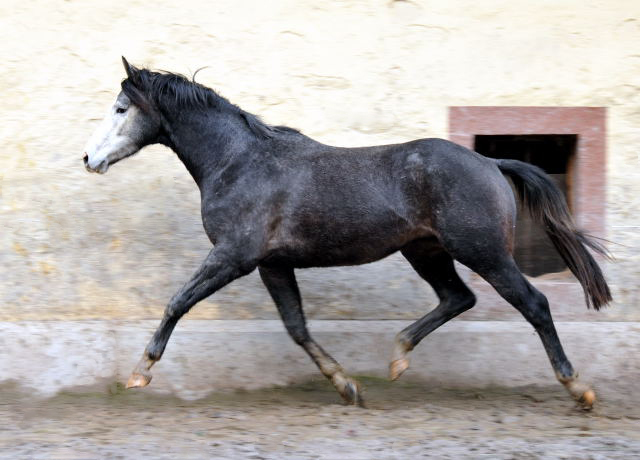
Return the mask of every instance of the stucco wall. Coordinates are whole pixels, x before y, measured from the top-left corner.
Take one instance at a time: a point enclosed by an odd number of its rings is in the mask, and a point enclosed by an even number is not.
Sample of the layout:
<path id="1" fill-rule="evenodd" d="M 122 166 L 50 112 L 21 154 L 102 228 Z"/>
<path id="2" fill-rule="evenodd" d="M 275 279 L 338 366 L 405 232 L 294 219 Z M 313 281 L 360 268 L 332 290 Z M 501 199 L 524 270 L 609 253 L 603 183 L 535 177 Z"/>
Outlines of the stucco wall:
<path id="1" fill-rule="evenodd" d="M 601 106 L 608 108 L 607 182 L 607 237 L 620 245 L 609 246 L 617 260 L 605 266 L 616 300 L 614 308 L 599 314 L 586 311 L 579 294 L 572 305 L 555 306 L 556 317 L 573 311 L 583 319 L 639 320 L 640 228 L 640 6 L 637 1 L 453 1 L 449 2 L 367 1 L 203 1 L 165 2 L 88 0 L 80 2 L 5 2 L 0 5 L 0 263 L 0 320 L 39 319 L 157 319 L 170 296 L 199 264 L 210 246 L 200 224 L 198 191 L 174 154 L 160 147 L 150 147 L 101 176 L 86 174 L 80 160 L 84 143 L 116 94 L 123 76 L 120 54 L 137 64 L 189 74 L 204 66 L 197 79 L 270 123 L 291 125 L 326 143 L 353 146 L 397 142 L 423 137 L 448 137 L 447 107 L 471 105 Z M 411 319 L 421 315 L 434 300 L 432 292 L 398 256 L 364 267 L 302 271 L 299 276 L 308 314 L 312 318 Z M 275 311 L 255 274 L 238 281 L 194 310 L 188 317 L 216 319 L 275 318 Z M 515 314 L 506 306 L 491 308 L 495 297 L 489 297 L 466 318 L 513 318 Z"/>

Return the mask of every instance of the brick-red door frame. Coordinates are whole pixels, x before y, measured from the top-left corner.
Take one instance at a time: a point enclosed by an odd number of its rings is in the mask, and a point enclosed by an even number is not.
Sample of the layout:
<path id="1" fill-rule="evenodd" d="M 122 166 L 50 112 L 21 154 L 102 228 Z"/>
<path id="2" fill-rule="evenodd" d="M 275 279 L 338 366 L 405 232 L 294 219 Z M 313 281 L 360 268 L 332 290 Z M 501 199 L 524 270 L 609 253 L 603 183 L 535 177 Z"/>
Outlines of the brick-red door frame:
<path id="1" fill-rule="evenodd" d="M 517 135 L 540 134 L 574 134 L 578 136 L 575 158 L 569 172 L 572 185 L 572 199 L 571 206 L 578 225 L 593 235 L 606 237 L 605 217 L 606 147 L 606 107 L 514 107 L 469 106 L 465 107 L 449 107 L 449 135 L 451 141 L 473 149 L 475 135 Z"/>

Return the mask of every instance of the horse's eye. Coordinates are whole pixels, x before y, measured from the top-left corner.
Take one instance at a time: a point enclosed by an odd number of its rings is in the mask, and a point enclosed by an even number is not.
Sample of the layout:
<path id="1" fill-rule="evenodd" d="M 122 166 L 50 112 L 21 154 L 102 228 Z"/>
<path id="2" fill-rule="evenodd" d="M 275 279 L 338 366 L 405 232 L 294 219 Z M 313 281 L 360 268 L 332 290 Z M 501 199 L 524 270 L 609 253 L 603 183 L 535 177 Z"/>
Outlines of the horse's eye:
<path id="1" fill-rule="evenodd" d="M 121 114 L 121 113 L 125 113 L 127 109 L 125 108 L 119 107 L 116 109 L 116 113 Z"/>

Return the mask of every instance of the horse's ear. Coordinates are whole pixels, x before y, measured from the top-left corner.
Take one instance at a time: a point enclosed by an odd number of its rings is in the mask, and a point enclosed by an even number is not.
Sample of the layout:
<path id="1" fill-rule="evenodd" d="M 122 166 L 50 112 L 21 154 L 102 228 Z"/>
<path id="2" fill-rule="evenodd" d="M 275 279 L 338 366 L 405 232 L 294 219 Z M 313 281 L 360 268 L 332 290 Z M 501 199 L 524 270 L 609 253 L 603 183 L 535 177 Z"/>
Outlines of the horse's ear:
<path id="1" fill-rule="evenodd" d="M 128 79 L 129 77 L 133 81 L 139 70 L 130 64 L 128 62 L 124 56 L 122 56 L 122 60 Z"/>

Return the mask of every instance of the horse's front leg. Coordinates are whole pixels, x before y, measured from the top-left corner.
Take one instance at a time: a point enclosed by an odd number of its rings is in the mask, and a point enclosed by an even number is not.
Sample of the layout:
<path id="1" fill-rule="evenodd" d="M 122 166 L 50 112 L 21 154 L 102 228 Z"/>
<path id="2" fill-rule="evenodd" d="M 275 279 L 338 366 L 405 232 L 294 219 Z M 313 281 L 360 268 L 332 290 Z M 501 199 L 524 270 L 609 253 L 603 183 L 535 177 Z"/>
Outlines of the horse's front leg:
<path id="1" fill-rule="evenodd" d="M 293 269 L 287 267 L 259 266 L 259 272 L 263 281 L 275 303 L 287 330 L 293 340 L 305 350 L 321 371 L 333 384 L 337 390 L 347 403 L 362 406 L 364 405 L 359 384 L 345 373 L 339 363 L 318 345 L 308 332 L 302 306 L 301 299 Z"/>
<path id="2" fill-rule="evenodd" d="M 223 249 L 213 248 L 210 252 L 204 262 L 192 277 L 173 297 L 166 307 L 162 320 L 145 350 L 141 359 L 135 368 L 127 383 L 127 388 L 146 386 L 151 380 L 152 376 L 149 371 L 153 364 L 161 358 L 171 334 L 179 319 L 191 309 L 196 303 L 212 294 L 232 281 L 252 271 L 255 267 L 244 257 Z"/>

